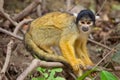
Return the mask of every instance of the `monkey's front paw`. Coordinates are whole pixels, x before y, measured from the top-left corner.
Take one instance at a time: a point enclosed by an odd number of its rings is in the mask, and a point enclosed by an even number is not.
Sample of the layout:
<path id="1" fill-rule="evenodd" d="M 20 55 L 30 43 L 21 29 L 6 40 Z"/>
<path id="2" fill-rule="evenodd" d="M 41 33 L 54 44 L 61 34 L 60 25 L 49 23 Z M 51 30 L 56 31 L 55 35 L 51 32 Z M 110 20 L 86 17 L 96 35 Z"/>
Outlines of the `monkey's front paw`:
<path id="1" fill-rule="evenodd" d="M 79 61 L 76 63 L 72 64 L 73 71 L 76 76 L 81 76 L 82 74 L 82 69 L 80 69 L 80 65 Z"/>
<path id="2" fill-rule="evenodd" d="M 96 64 L 92 64 L 90 65 L 86 65 L 86 69 L 88 70 L 92 69 L 95 65 Z"/>

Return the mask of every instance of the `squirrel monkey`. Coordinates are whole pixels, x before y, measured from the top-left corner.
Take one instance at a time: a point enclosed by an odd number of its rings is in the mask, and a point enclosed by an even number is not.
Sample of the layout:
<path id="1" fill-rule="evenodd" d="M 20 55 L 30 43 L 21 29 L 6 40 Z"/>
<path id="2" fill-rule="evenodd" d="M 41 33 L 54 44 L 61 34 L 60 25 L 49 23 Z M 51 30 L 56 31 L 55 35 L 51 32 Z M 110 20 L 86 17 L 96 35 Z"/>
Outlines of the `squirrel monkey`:
<path id="1" fill-rule="evenodd" d="M 78 14 L 77 18 L 70 14 L 61 12 L 55 12 L 49 13 L 41 17 L 36 19 L 32 22 L 28 31 L 25 35 L 25 44 L 28 50 L 32 51 L 31 53 L 41 59 L 49 61 L 56 61 L 61 62 L 67 64 L 69 64 L 72 68 L 75 75 L 80 75 L 82 74 L 82 70 L 80 69 L 80 65 L 84 68 L 89 65 L 89 66 L 93 65 L 93 64 L 89 57 L 86 46 L 88 36 L 91 30 L 91 28 L 95 23 L 95 17 L 92 11 L 88 10 L 83 10 Z M 56 52 L 50 47 L 52 47 L 55 46 L 59 47 L 60 51 L 61 51 L 61 55 L 56 55 Z"/>

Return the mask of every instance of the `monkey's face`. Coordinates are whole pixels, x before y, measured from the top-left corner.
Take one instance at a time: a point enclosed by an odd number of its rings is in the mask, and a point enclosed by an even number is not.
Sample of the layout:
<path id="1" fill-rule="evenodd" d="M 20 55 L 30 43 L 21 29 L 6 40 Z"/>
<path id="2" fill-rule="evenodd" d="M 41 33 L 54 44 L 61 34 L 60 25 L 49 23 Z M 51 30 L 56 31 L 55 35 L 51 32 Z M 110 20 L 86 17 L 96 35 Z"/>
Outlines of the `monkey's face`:
<path id="1" fill-rule="evenodd" d="M 93 26 L 95 23 L 95 16 L 92 11 L 88 10 L 84 10 L 80 11 L 80 12 L 77 17 L 76 20 L 76 24 L 77 24 L 80 31 L 80 32 L 89 33 L 90 32 L 92 27 L 90 26 Z"/>
<path id="2" fill-rule="evenodd" d="M 89 16 L 83 16 L 78 22 L 78 27 L 80 31 L 80 32 L 89 33 L 90 32 L 92 27 L 94 23 L 93 22 Z"/>

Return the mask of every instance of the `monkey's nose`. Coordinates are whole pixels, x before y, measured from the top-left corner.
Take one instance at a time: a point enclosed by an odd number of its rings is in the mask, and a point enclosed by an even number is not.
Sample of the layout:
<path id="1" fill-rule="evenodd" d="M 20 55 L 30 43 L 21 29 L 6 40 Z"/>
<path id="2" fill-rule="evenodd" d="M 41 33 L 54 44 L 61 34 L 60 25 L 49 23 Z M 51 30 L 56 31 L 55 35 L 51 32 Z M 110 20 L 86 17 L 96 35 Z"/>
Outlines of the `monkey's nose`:
<path id="1" fill-rule="evenodd" d="M 82 27 L 82 30 L 85 32 L 89 30 L 89 28 L 87 27 Z"/>

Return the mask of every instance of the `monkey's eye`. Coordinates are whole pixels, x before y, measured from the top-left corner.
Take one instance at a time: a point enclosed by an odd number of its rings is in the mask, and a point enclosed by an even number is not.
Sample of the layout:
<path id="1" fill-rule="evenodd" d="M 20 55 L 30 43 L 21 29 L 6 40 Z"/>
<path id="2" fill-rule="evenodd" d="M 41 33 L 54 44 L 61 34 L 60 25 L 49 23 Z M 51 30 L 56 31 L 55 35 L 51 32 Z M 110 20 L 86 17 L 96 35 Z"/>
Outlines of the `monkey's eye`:
<path id="1" fill-rule="evenodd" d="M 83 21 L 80 22 L 83 24 L 85 24 L 85 22 Z"/>
<path id="2" fill-rule="evenodd" d="M 91 22 L 87 22 L 88 25 L 92 23 Z"/>

